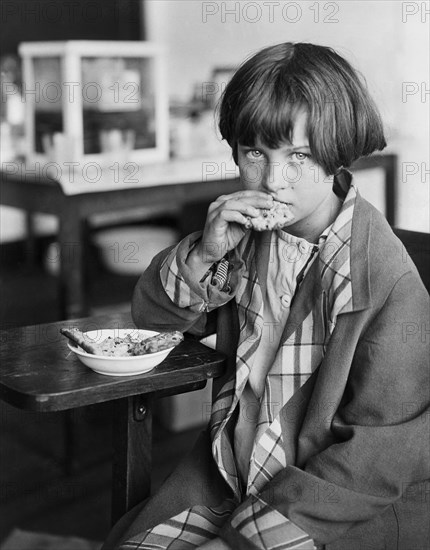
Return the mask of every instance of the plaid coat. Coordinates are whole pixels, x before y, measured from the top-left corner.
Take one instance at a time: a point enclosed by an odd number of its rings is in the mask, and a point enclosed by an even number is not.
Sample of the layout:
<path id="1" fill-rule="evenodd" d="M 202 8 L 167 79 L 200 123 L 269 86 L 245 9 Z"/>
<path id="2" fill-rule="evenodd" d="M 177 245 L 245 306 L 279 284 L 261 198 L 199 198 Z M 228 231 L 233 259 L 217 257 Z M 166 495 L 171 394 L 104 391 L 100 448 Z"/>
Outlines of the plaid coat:
<path id="1" fill-rule="evenodd" d="M 209 441 L 204 437 L 188 459 L 168 481 L 141 521 L 141 532 L 122 544 L 121 548 L 194 548 L 217 533 L 235 549 L 313 548 L 313 544 L 332 549 L 427 548 L 429 503 L 425 497 L 430 478 L 429 429 L 428 303 L 427 294 L 410 259 L 381 215 L 355 192 L 348 196 L 325 244 L 295 296 L 283 337 L 283 353 L 268 375 L 280 379 L 282 374 L 297 375 L 293 393 L 279 391 L 283 383 L 269 383 L 266 389 L 247 487 L 241 488 L 230 441 L 239 397 L 246 381 L 252 350 L 240 336 L 240 326 L 247 314 L 257 316 L 266 260 L 260 243 L 247 241 L 234 259 L 238 267 L 232 278 L 232 286 L 238 288 L 245 269 L 240 259 L 253 256 L 259 258 L 254 271 L 254 284 L 245 286 L 244 296 L 218 309 L 218 345 L 230 355 L 230 371 L 216 384 L 221 390 L 214 403 L 209 427 L 213 453 L 207 453 Z M 159 274 L 167 253 L 160 254 L 137 286 L 132 309 L 137 325 L 157 330 L 181 329 L 202 332 L 210 319 L 210 304 L 222 299 L 217 288 L 208 289 L 205 307 L 178 308 L 165 292 Z M 182 242 L 176 254 L 179 269 L 186 275 L 185 257 L 196 235 Z M 304 355 L 310 368 L 306 373 L 297 368 Z M 201 286 L 190 290 L 202 296 Z M 241 314 L 241 303 L 249 305 Z M 152 527 L 150 536 L 142 531 Z M 273 398 L 271 385 L 278 394 Z"/>

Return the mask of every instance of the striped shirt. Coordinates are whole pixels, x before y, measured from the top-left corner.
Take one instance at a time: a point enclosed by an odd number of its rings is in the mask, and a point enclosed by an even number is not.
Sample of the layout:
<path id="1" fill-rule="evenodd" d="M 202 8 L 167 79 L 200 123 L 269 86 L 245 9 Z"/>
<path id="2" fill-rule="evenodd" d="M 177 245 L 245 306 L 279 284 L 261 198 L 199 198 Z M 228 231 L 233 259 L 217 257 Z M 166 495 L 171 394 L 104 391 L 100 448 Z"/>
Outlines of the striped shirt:
<path id="1" fill-rule="evenodd" d="M 318 246 L 310 243 L 304 239 L 296 237 L 281 230 L 272 232 L 270 240 L 270 248 L 269 267 L 267 272 L 266 291 L 263 302 L 263 322 L 261 328 L 261 339 L 255 354 L 253 366 L 239 402 L 239 412 L 234 434 L 234 452 L 242 482 L 246 485 L 248 477 L 250 460 L 257 430 L 260 410 L 260 403 L 264 393 L 266 377 L 275 360 L 280 345 L 283 329 L 288 319 L 291 302 L 296 291 L 299 280 L 305 275 L 316 258 L 316 254 L 321 246 L 325 242 L 331 226 L 320 235 Z M 302 377 L 301 383 L 310 375 Z M 246 332 L 250 331 L 252 327 L 246 327 Z"/>

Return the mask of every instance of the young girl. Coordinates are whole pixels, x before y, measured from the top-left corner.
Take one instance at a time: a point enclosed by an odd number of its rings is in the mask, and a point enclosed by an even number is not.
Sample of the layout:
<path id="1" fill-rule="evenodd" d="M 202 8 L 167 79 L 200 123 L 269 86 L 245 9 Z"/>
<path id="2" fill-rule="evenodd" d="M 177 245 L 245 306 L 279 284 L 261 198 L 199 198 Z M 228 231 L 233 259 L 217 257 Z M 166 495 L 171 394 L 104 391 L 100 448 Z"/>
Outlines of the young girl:
<path id="1" fill-rule="evenodd" d="M 425 549 L 429 542 L 429 480 L 428 351 L 424 327 L 428 327 L 428 296 L 415 268 L 382 215 L 360 196 L 347 169 L 357 158 L 386 147 L 380 117 L 362 82 L 348 63 L 330 48 L 308 44 L 286 43 L 264 49 L 241 66 L 225 90 L 220 109 L 220 128 L 240 169 L 243 191 L 219 197 L 209 208 L 203 232 L 193 234 L 157 256 L 137 284 L 131 309 L 137 326 L 160 331 L 179 330 L 203 336 L 213 327 L 213 316 L 217 317 L 217 347 L 229 355 L 228 373 L 217 382 L 210 423 L 191 453 L 167 480 L 159 492 L 146 503 L 123 518 L 106 542 L 105 548 L 136 549 L 309 549 Z M 263 209 L 270 209 L 274 201 L 286 204 L 289 215 L 283 228 L 260 232 L 247 228 Z M 417 331 L 404 330 L 412 322 Z"/>

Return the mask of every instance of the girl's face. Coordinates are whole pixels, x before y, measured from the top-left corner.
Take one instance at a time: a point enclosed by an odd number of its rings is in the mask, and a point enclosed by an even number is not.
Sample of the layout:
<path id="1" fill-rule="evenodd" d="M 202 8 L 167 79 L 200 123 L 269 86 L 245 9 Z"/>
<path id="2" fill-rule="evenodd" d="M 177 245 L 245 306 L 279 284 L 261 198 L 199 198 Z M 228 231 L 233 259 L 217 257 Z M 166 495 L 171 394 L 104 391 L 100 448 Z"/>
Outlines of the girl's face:
<path id="1" fill-rule="evenodd" d="M 298 237 L 302 237 L 315 243 L 324 229 L 333 222 L 339 211 L 341 203 L 332 190 L 333 182 L 333 177 L 326 174 L 323 168 L 315 162 L 312 157 L 306 132 L 307 112 L 302 110 L 297 113 L 291 142 L 286 142 L 276 149 L 271 149 L 258 142 L 252 148 L 238 143 L 238 162 L 242 184 L 245 189 L 263 191 L 273 196 L 275 200 L 289 204 L 294 217 L 283 229 Z"/>

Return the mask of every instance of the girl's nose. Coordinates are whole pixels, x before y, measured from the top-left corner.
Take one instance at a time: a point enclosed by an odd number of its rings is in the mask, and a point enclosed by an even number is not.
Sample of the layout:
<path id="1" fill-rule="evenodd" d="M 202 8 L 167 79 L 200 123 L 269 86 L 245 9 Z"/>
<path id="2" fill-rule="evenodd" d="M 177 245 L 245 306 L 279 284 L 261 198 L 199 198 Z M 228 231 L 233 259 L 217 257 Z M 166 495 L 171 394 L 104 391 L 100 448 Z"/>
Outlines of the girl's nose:
<path id="1" fill-rule="evenodd" d="M 276 162 L 273 162 L 266 165 L 262 180 L 262 185 L 264 189 L 270 192 L 276 192 L 281 189 L 285 189 L 289 187 L 297 181 L 297 170 L 294 169 L 294 166 L 289 164 Z"/>

